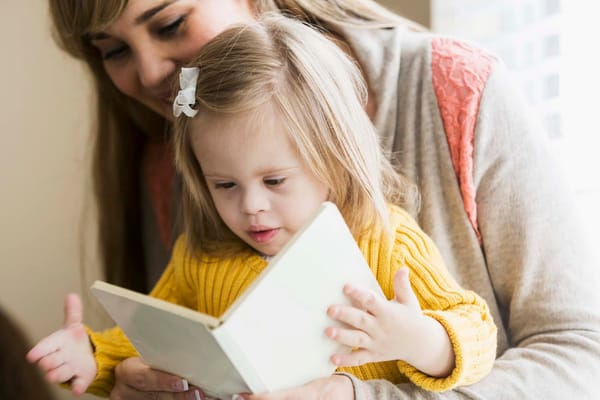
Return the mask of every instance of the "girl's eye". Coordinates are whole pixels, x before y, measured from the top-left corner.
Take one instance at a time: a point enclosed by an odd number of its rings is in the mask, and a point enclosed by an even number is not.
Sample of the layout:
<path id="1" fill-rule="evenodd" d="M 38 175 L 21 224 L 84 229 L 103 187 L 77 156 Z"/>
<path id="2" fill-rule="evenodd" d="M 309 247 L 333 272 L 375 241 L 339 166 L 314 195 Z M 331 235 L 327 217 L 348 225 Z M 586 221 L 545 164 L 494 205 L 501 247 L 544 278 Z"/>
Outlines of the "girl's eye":
<path id="1" fill-rule="evenodd" d="M 279 178 L 271 178 L 265 179 L 263 180 L 266 185 L 272 186 L 276 186 L 282 184 L 285 180 L 284 176 Z"/>
<path id="2" fill-rule="evenodd" d="M 185 16 L 180 16 L 172 22 L 162 27 L 157 30 L 158 35 L 164 37 L 168 37 L 172 36 L 176 34 L 183 23 L 185 19 Z"/>
<path id="3" fill-rule="evenodd" d="M 234 187 L 235 187 L 235 183 L 231 182 L 216 182 L 215 184 L 215 188 L 218 189 L 230 189 Z"/>

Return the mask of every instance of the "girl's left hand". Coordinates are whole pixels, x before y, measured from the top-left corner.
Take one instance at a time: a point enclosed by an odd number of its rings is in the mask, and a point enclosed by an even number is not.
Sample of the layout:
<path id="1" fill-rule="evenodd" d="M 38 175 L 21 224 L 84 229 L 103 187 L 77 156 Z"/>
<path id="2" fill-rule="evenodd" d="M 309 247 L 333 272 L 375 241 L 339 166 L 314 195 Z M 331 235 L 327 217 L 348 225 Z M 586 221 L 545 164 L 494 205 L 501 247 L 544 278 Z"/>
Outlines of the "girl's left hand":
<path id="1" fill-rule="evenodd" d="M 249 395 L 251 394 L 245 394 L 239 396 L 245 400 L 304 400 L 309 399 L 332 400 L 354 400 L 354 390 L 352 382 L 349 378 L 343 375 L 332 375 L 332 376 L 315 380 L 308 383 L 302 386 L 271 393 Z"/>
<path id="2" fill-rule="evenodd" d="M 424 322 L 427 318 L 422 314 L 422 310 L 409 282 L 407 268 L 401 268 L 395 275 L 394 282 L 395 298 L 389 301 L 376 295 L 375 293 L 350 285 L 344 286 L 344 292 L 351 301 L 352 306 L 334 305 L 328 309 L 328 316 L 344 323 L 349 327 L 329 327 L 325 332 L 328 337 L 356 350 L 345 354 L 336 354 L 332 356 L 332 362 L 339 366 L 355 366 L 370 362 L 393 360 L 403 360 L 411 362 L 423 351 L 418 345 L 422 339 Z"/>

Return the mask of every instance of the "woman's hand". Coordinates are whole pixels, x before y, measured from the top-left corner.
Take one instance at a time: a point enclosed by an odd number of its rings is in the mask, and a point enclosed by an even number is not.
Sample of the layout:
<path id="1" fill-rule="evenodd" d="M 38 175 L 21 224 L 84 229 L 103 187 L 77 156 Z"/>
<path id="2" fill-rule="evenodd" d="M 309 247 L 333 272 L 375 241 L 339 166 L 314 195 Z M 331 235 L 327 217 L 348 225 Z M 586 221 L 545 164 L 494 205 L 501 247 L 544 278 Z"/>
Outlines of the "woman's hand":
<path id="1" fill-rule="evenodd" d="M 152 369 L 148 366 L 139 358 L 129 358 L 118 364 L 115 370 L 115 385 L 110 395 L 110 399 L 115 400 L 199 400 L 210 399 L 204 396 L 200 389 L 192 387 L 188 387 L 187 381 L 183 379 L 173 375 Z"/>
<path id="2" fill-rule="evenodd" d="M 443 326 L 434 319 L 423 314 L 418 301 L 409 281 L 407 268 L 400 268 L 394 278 L 395 299 L 388 301 L 371 292 L 354 286 L 346 285 L 344 291 L 351 301 L 352 306 L 335 305 L 328 308 L 328 315 L 332 318 L 349 325 L 349 328 L 333 327 L 327 328 L 326 335 L 332 339 L 356 350 L 349 353 L 332 355 L 333 364 L 340 366 L 355 366 L 367 363 L 391 360 L 403 360 L 429 375 L 441 377 L 448 375 L 454 366 L 454 354 L 450 340 Z"/>
<path id="3" fill-rule="evenodd" d="M 305 400 L 309 399 L 330 400 L 354 400 L 354 390 L 352 382 L 347 376 L 341 375 L 332 375 L 332 376 L 315 380 L 308 383 L 302 386 L 272 393 L 251 395 L 249 394 L 243 394 L 239 396 L 245 400 Z"/>

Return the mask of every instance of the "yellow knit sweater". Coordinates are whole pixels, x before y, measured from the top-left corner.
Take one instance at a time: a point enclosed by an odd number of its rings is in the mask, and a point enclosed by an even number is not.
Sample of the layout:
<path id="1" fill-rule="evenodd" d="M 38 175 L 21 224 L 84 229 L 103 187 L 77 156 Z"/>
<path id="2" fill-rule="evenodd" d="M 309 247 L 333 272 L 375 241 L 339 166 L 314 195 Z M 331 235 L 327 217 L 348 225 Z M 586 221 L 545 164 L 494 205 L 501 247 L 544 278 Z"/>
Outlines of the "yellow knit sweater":
<path id="1" fill-rule="evenodd" d="M 394 237 L 380 230 L 364 235 L 357 241 L 361 250 L 388 299 L 394 298 L 393 276 L 400 267 L 410 268 L 410 280 L 424 313 L 439 321 L 447 330 L 456 356 L 454 371 L 446 378 L 435 378 L 424 374 L 403 361 L 391 361 L 367 364 L 358 367 L 342 368 L 338 370 L 353 374 L 361 379 L 385 379 L 395 383 L 410 381 L 428 390 L 441 391 L 478 381 L 490 371 L 496 355 L 496 328 L 485 302 L 473 292 L 462 289 L 449 274 L 434 244 L 409 215 L 399 208 L 392 206 L 390 216 Z M 192 259 L 186 255 L 184 238 L 179 238 L 174 249 L 172 259 L 150 295 L 215 316 L 220 316 L 263 270 L 267 263 L 259 254 L 251 251 L 225 259 L 210 257 Z M 114 368 L 120 361 L 138 354 L 120 330 L 116 327 L 100 333 L 89 331 L 90 337 L 94 345 L 98 371 L 96 379 L 87 391 L 95 394 L 107 396 L 114 385 Z"/>

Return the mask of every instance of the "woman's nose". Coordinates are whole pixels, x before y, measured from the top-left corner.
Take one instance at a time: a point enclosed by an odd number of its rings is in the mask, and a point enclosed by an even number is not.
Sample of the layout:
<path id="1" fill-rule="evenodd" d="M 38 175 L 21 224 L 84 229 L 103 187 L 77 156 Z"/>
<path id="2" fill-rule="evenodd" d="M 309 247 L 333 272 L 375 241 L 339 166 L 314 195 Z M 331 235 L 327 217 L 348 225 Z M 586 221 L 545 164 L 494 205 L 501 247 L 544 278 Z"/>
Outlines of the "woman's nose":
<path id="1" fill-rule="evenodd" d="M 171 59 L 161 54 L 155 49 L 147 49 L 142 52 L 138 58 L 138 74 L 141 85 L 145 88 L 155 89 L 156 88 L 160 88 L 168 78 L 174 74 L 176 70 L 176 63 Z"/>

